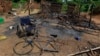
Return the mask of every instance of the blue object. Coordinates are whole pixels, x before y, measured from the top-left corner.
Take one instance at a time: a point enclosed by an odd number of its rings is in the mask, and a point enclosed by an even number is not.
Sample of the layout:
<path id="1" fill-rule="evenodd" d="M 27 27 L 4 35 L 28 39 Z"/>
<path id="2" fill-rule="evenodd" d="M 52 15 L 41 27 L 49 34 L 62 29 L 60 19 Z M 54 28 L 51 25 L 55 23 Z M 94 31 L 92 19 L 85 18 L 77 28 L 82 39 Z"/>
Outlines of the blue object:
<path id="1" fill-rule="evenodd" d="M 28 17 L 24 17 L 20 18 L 20 21 L 21 25 L 30 25 L 31 23 L 30 17 L 26 16 Z"/>
<path id="2" fill-rule="evenodd" d="M 22 26 L 27 26 L 25 30 L 29 33 L 31 33 L 32 30 L 35 29 L 36 25 L 31 23 L 30 17 L 28 16 L 20 18 L 21 27 Z"/>
<path id="3" fill-rule="evenodd" d="M 82 39 L 79 37 L 75 37 L 75 41 L 76 40 L 78 41 Z"/>

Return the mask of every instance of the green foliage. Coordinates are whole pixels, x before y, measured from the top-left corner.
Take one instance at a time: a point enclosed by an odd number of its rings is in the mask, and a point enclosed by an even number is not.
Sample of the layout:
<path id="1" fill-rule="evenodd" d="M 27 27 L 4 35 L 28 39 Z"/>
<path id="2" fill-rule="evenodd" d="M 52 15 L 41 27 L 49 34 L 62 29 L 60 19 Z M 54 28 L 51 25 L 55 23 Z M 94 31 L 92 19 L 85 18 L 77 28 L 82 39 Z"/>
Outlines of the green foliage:
<path id="1" fill-rule="evenodd" d="M 100 1 L 98 0 L 92 0 L 95 1 Z"/>
<path id="2" fill-rule="evenodd" d="M 68 1 L 66 0 L 68 5 L 68 3 L 73 3 L 77 5 L 77 6 L 81 6 L 81 9 L 79 10 L 84 11 L 88 11 L 89 10 L 89 6 L 92 4 L 94 4 L 94 8 L 97 7 L 99 7 L 100 5 L 100 0 L 78 0 Z M 62 6 L 64 7 L 64 5 Z M 65 3 L 65 5 L 66 5 L 66 4 Z M 63 9 L 64 9 L 65 8 L 63 8 Z"/>
<path id="3" fill-rule="evenodd" d="M 40 0 L 33 0 L 36 2 L 40 3 L 42 1 Z"/>
<path id="4" fill-rule="evenodd" d="M 57 0 L 58 3 L 62 3 L 62 0 Z"/>
<path id="5" fill-rule="evenodd" d="M 89 5 L 88 4 L 84 4 L 81 8 L 81 11 L 85 11 L 84 12 L 88 11 Z"/>
<path id="6" fill-rule="evenodd" d="M 100 5 L 100 0 L 71 0 L 73 1 L 64 0 L 67 1 L 63 3 L 62 0 L 47 0 L 53 2 L 62 3 L 63 7 L 62 5 L 62 11 L 66 11 L 67 9 L 67 4 L 69 3 L 73 3 L 77 5 L 82 5 L 82 6 L 80 10 L 83 11 L 88 11 L 89 6 L 90 4 L 94 4 L 96 6 L 94 7 L 99 7 Z M 18 8 L 20 6 L 18 5 L 19 3 L 23 5 L 28 1 L 30 0 L 11 0 L 13 1 L 13 6 L 14 8 Z M 36 0 L 34 1 L 40 2 L 40 0 Z M 17 3 L 15 2 L 17 1 Z"/>
<path id="7" fill-rule="evenodd" d="M 12 0 L 13 4 L 12 2 L 13 6 L 13 8 L 19 8 L 19 4 L 23 5 L 29 0 Z"/>
<path id="8" fill-rule="evenodd" d="M 62 6 L 62 12 L 65 12 L 67 10 L 67 6 L 68 5 L 64 4 Z"/>
<path id="9" fill-rule="evenodd" d="M 24 3 L 28 1 L 29 0 L 21 0 L 18 2 Z"/>
<path id="10" fill-rule="evenodd" d="M 16 3 L 21 2 L 25 2 L 29 0 L 12 0 L 12 2 Z"/>
<path id="11" fill-rule="evenodd" d="M 96 7 L 100 6 L 100 1 L 94 1 L 94 2 L 96 6 Z"/>
<path id="12" fill-rule="evenodd" d="M 17 3 L 21 0 L 11 0 L 15 3 Z"/>
<path id="13" fill-rule="evenodd" d="M 18 6 L 19 8 L 18 3 L 13 3 L 13 7 L 12 5 L 13 8 L 18 8 Z"/>

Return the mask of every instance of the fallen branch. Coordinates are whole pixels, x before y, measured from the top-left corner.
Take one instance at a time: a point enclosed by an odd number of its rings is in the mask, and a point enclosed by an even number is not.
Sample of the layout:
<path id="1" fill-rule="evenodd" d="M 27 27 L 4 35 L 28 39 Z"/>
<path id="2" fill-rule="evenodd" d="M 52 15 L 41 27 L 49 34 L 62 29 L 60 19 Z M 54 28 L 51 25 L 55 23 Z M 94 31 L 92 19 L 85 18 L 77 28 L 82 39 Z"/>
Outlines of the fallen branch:
<path id="1" fill-rule="evenodd" d="M 71 54 L 67 55 L 68 56 L 73 56 L 78 55 L 89 52 L 99 50 L 100 48 L 100 47 L 95 47 L 97 48 L 93 48 L 86 50 L 82 51 Z"/>

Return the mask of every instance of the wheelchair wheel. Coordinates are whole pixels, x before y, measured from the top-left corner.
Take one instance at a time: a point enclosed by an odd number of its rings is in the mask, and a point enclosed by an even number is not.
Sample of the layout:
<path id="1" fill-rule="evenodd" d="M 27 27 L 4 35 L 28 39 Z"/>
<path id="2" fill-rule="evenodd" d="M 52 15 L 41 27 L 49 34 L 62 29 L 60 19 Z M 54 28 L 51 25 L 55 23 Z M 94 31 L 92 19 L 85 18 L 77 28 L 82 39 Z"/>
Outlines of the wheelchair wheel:
<path id="1" fill-rule="evenodd" d="M 17 54 L 20 55 L 24 55 L 28 54 L 32 51 L 33 47 L 34 46 L 32 46 L 26 42 L 24 41 L 20 42 L 19 42 L 13 47 L 13 51 Z"/>

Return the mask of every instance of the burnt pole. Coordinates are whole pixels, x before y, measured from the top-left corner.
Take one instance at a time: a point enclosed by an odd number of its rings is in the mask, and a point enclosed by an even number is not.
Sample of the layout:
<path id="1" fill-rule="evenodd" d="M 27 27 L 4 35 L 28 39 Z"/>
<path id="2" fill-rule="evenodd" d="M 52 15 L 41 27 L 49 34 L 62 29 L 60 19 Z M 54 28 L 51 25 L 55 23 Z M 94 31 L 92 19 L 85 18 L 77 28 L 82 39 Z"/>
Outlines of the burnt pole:
<path id="1" fill-rule="evenodd" d="M 91 23 L 92 19 L 93 9 L 94 5 L 92 4 L 91 4 L 90 13 L 89 25 L 89 27 L 91 27 Z"/>
<path id="2" fill-rule="evenodd" d="M 30 16 L 31 12 L 30 14 L 31 11 L 30 4 L 31 6 L 32 0 L 29 0 L 28 3 L 28 13 Z"/>

